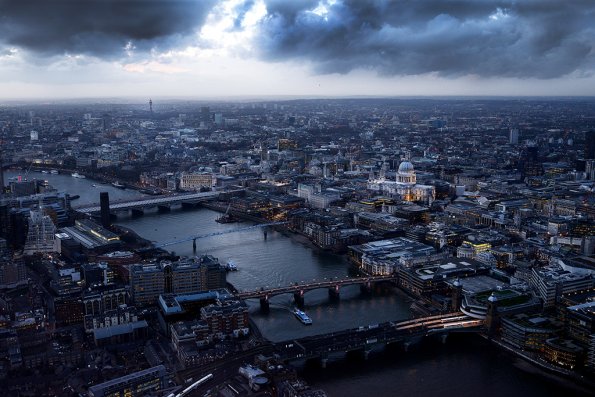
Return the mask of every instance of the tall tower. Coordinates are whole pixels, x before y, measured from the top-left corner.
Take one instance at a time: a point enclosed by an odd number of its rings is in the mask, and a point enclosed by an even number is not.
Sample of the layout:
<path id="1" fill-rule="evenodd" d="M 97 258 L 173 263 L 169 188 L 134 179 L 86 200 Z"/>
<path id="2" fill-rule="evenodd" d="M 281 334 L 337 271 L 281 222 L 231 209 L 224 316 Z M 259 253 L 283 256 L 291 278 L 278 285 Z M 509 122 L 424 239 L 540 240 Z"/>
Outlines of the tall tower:
<path id="1" fill-rule="evenodd" d="M 152 105 L 153 105 L 152 99 L 150 99 L 149 102 L 150 111 L 151 115 L 153 113 L 153 109 Z"/>
<path id="2" fill-rule="evenodd" d="M 585 139 L 584 158 L 587 159 L 595 159 L 595 130 L 591 130 L 585 133 Z"/>
<path id="3" fill-rule="evenodd" d="M 108 228 L 111 224 L 110 212 L 109 193 L 107 192 L 101 192 L 100 195 L 100 211 L 101 223 L 103 227 Z"/>
<path id="4" fill-rule="evenodd" d="M 4 178 L 3 161 L 1 148 L 1 144 L 2 142 L 0 140 L 0 198 L 3 196 L 4 192 Z"/>
<path id="5" fill-rule="evenodd" d="M 488 335 L 491 336 L 495 333 L 499 324 L 498 307 L 498 300 L 493 291 L 491 295 L 488 299 L 487 306 L 487 313 L 485 323 Z"/>
<path id="6" fill-rule="evenodd" d="M 510 129 L 509 134 L 509 143 L 515 145 L 519 143 L 519 133 L 518 129 L 512 128 L 514 129 Z"/>
<path id="7" fill-rule="evenodd" d="M 452 310 L 455 311 L 459 311 L 461 307 L 462 299 L 462 286 L 460 281 L 458 278 L 454 281 L 452 291 Z"/>

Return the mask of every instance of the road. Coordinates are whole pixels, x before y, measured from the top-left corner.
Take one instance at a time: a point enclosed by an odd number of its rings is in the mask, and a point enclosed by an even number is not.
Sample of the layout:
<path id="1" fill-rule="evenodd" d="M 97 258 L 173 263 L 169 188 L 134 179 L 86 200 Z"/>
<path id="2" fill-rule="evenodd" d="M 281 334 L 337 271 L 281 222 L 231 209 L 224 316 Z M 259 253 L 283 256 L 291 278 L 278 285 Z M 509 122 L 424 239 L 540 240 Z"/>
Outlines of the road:
<path id="1" fill-rule="evenodd" d="M 245 364 L 254 362 L 255 357 L 260 354 L 268 355 L 274 352 L 274 348 L 272 344 L 265 344 L 253 348 L 218 361 L 194 368 L 178 371 L 177 375 L 178 381 L 185 387 L 192 383 L 185 381 L 191 378 L 195 381 L 210 373 L 213 374 L 213 378 L 204 384 L 196 388 L 189 396 L 202 396 L 208 390 L 230 378 L 236 376 L 240 367 Z"/>

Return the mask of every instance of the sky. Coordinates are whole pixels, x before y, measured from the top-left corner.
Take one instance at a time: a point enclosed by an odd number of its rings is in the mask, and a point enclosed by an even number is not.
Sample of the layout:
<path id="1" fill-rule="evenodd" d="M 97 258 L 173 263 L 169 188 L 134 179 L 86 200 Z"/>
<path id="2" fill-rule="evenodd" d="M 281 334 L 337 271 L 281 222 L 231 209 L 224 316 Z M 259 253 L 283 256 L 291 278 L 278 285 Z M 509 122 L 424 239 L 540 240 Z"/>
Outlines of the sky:
<path id="1" fill-rule="evenodd" d="M 276 96 L 326 97 L 331 96 L 471 96 L 595 96 L 595 0 L 221 0 L 0 0 L 0 98 L 10 99 L 150 97 L 210 98 Z"/>

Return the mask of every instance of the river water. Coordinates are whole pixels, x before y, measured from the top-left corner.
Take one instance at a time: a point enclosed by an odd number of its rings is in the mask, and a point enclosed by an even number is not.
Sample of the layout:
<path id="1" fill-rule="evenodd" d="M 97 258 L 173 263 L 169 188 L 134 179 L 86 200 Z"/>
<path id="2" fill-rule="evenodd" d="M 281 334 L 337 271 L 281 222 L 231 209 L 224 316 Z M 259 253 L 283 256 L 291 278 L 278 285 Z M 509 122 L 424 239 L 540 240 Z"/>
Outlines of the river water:
<path id="1" fill-rule="evenodd" d="M 531 366 L 492 347 L 478 336 L 451 336 L 445 345 L 430 341 L 407 353 L 396 350 L 381 351 L 368 361 L 353 357 L 332 362 L 327 369 L 305 366 L 303 376 L 314 386 L 326 390 L 332 397 L 363 396 L 442 396 L 447 395 L 468 396 L 551 396 L 587 394 L 541 373 Z M 319 251 L 302 237 L 269 230 L 266 240 L 260 228 L 197 240 L 197 254 L 211 254 L 224 263 L 231 260 L 237 264 L 239 271 L 228 274 L 228 279 L 237 289 L 246 290 L 269 286 L 281 286 L 296 282 L 348 276 L 348 264 L 343 257 Z M 289 312 L 293 308 L 292 295 L 272 297 L 270 314 L 260 314 L 258 301 L 248 302 L 252 317 L 265 337 L 277 341 L 410 317 L 409 303 L 401 295 L 390 293 L 362 296 L 357 286 L 342 288 L 340 302 L 331 303 L 326 290 L 308 291 L 305 296 L 305 310 L 313 320 L 313 326 L 304 326 Z M 185 211 L 175 209 L 168 213 L 159 213 L 155 210 L 148 211 L 143 217 L 120 216 L 117 223 L 130 228 L 146 239 L 162 242 L 191 235 L 200 235 L 249 226 L 252 223 L 219 224 L 214 221 L 219 214 L 206 209 Z M 142 196 L 138 192 L 118 189 L 108 185 L 91 186 L 96 182 L 86 179 L 76 179 L 68 175 L 54 175 L 34 173 L 27 176 L 47 180 L 58 189 L 81 196 L 73 205 L 99 202 L 99 191 L 109 191 L 111 200 L 128 199 Z M 193 255 L 192 242 L 186 242 L 168 247 L 179 255 Z M 19 174 L 12 171 L 5 174 L 6 179 Z"/>

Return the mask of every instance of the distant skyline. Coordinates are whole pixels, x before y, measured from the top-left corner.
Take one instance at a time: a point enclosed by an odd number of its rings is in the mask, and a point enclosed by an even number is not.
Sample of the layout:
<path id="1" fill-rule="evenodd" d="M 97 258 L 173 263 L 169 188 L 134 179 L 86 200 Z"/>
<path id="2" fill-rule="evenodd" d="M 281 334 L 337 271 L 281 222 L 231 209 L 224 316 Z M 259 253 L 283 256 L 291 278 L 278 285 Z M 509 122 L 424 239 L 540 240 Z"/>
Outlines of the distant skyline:
<path id="1" fill-rule="evenodd" d="M 278 96 L 318 97 L 350 96 L 595 96 L 595 2 L 590 0 L 536 0 L 514 1 L 470 0 L 413 0 L 395 1 L 333 0 L 282 1 L 278 0 L 46 0 L 0 0 L 0 99 L 10 99 L 152 97 L 207 98 Z"/>

